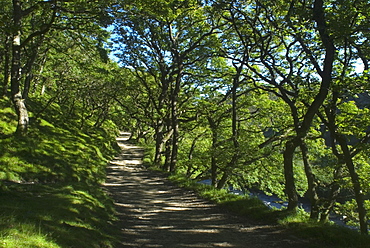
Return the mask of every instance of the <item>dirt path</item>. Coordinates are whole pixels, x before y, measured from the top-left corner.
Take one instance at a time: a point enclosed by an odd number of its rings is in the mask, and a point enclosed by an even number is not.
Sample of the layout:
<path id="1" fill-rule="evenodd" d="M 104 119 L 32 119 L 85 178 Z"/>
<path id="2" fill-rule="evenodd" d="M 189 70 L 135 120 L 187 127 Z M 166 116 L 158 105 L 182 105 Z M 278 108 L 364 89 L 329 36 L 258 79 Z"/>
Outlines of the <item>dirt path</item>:
<path id="1" fill-rule="evenodd" d="M 108 168 L 108 178 L 104 186 L 114 198 L 116 207 L 120 220 L 118 224 L 121 230 L 122 236 L 121 247 L 163 247 L 167 248 L 180 247 L 190 247 L 195 248 L 210 247 L 307 247 L 307 242 L 282 232 L 275 226 L 256 224 L 245 219 L 227 214 L 218 207 L 198 197 L 192 192 L 176 187 L 158 173 L 146 170 L 141 164 L 143 152 L 141 148 L 131 145 L 127 142 L 128 134 L 123 133 L 117 140 L 122 149 L 122 154 L 113 159 Z"/>

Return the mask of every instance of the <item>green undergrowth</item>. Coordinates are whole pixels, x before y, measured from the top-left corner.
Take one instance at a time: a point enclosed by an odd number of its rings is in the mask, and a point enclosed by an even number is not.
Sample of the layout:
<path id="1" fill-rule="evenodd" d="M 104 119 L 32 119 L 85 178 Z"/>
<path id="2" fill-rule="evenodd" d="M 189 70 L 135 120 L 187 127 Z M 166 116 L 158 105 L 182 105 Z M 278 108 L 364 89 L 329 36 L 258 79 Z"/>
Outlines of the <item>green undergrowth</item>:
<path id="1" fill-rule="evenodd" d="M 0 116 L 9 116 L 0 120 L 0 145 L 3 149 L 0 149 L 0 180 L 42 183 L 63 182 L 77 182 L 92 183 L 104 181 L 105 175 L 105 167 L 106 163 L 111 157 L 117 153 L 118 149 L 115 139 L 116 134 L 114 129 L 100 128 L 93 128 L 87 124 L 81 128 L 77 128 L 77 125 L 69 119 L 62 119 L 53 108 L 43 114 L 43 118 L 34 119 L 31 112 L 30 128 L 26 137 L 18 137 L 13 135 L 16 125 L 16 115 L 10 110 L 9 101 L 0 100 Z"/>
<path id="2" fill-rule="evenodd" d="M 225 209 L 237 215 L 244 216 L 257 221 L 261 221 L 267 224 L 271 224 L 278 225 L 288 233 L 294 234 L 298 237 L 310 240 L 310 248 L 333 247 L 344 248 L 355 247 L 362 248 L 369 247 L 370 241 L 370 237 L 358 233 L 360 232 L 343 227 L 338 226 L 332 223 L 328 223 L 324 224 L 310 221 L 308 214 L 301 209 L 294 213 L 283 210 L 271 209 L 264 205 L 262 201 L 255 197 L 244 196 L 231 194 L 225 189 L 219 190 L 209 185 L 200 184 L 189 179 L 182 175 L 176 174 L 169 174 L 168 178 L 179 186 L 196 192 L 201 197 L 211 201 L 219 205 Z"/>
<path id="3" fill-rule="evenodd" d="M 177 174 L 171 174 L 169 177 L 170 180 L 174 182 L 181 187 L 189 189 L 195 191 L 199 196 L 203 198 L 211 201 L 231 211 L 242 215 L 251 216 L 256 220 L 261 220 L 265 218 L 272 210 L 265 206 L 259 199 L 255 198 L 248 197 L 240 195 L 230 194 L 227 190 L 223 189 L 217 189 L 212 186 L 199 183 L 192 181 L 181 175 Z"/>
<path id="4" fill-rule="evenodd" d="M 81 126 L 76 124 L 77 118 L 73 121 L 60 115 L 56 106 L 43 110 L 42 114 L 35 119 L 34 112 L 30 111 L 30 128 L 26 137 L 18 137 L 13 135 L 16 127 L 16 117 L 8 99 L 0 99 L 0 242 L 0 247 L 114 247 L 116 234 L 112 224 L 115 221 L 113 203 L 101 188 L 101 184 L 105 179 L 105 170 L 107 162 L 118 152 L 118 147 L 115 141 L 116 130 L 112 124 L 97 128 L 87 121 Z M 30 109 L 37 112 L 38 102 L 30 102 Z"/>
<path id="5" fill-rule="evenodd" d="M 99 187 L 92 187 L 85 184 L 78 183 L 69 185 L 61 184 L 45 185 L 33 184 L 24 185 L 16 184 L 8 186 L 8 191 L 0 193 L 0 247 L 85 247 L 113 247 L 116 235 L 113 225 L 114 217 L 113 205 L 111 201 Z"/>

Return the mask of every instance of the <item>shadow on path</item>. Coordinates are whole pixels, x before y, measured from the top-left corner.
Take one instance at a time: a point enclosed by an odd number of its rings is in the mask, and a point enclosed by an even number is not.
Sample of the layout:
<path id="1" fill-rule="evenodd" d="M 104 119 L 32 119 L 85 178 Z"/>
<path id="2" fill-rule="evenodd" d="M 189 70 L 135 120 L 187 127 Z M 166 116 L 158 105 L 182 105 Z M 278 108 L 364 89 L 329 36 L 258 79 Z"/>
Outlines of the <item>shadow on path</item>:
<path id="1" fill-rule="evenodd" d="M 253 224 L 244 218 L 238 217 L 225 213 L 218 207 L 198 197 L 193 193 L 177 187 L 170 183 L 159 173 L 146 170 L 142 165 L 143 149 L 128 143 L 129 133 L 123 133 L 117 140 L 122 149 L 122 153 L 109 163 L 107 170 L 107 179 L 104 185 L 114 199 L 119 220 L 118 224 L 122 234 L 120 247 L 163 247 L 167 248 L 180 247 L 190 247 L 194 248 L 207 247 L 307 247 L 307 243 L 295 237 L 283 233 L 275 226 Z"/>

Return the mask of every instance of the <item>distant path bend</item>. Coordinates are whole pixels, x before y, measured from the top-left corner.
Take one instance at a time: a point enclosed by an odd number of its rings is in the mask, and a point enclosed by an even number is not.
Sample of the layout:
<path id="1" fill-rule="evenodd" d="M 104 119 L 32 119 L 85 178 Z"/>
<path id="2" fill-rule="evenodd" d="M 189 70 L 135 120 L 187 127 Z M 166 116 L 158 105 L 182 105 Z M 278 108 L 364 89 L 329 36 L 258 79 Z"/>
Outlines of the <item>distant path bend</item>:
<path id="1" fill-rule="evenodd" d="M 122 234 L 120 247 L 161 247 L 165 248 L 186 247 L 196 248 L 211 247 L 238 247 L 242 248 L 249 247 L 253 248 L 288 247 L 307 247 L 307 242 L 282 232 L 276 226 L 253 224 L 246 219 L 228 214 L 213 204 L 197 197 L 195 193 L 176 187 L 159 173 L 146 170 L 142 165 L 143 149 L 128 143 L 129 133 L 122 133 L 116 140 L 122 149 L 122 153 L 111 161 L 107 169 L 107 179 L 104 186 L 114 199 L 119 220 L 118 224 Z"/>

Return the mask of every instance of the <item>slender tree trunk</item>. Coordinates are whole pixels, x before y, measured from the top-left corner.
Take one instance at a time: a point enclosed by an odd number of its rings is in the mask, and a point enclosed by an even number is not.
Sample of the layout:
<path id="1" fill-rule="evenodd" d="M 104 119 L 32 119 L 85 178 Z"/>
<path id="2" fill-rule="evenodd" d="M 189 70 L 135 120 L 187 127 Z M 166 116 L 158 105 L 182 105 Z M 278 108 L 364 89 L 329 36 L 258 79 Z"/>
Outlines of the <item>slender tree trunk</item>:
<path id="1" fill-rule="evenodd" d="M 218 171 L 217 163 L 216 159 L 214 155 L 212 155 L 211 160 L 211 185 L 215 187 L 217 183 L 217 179 Z"/>
<path id="2" fill-rule="evenodd" d="M 31 56 L 28 59 L 27 64 L 24 69 L 24 71 L 25 77 L 22 97 L 26 100 L 28 97 L 29 92 L 30 90 L 31 82 L 33 78 L 33 74 L 32 72 L 33 66 L 36 60 L 38 54 L 38 50 L 42 43 L 43 40 L 42 36 L 34 47 L 33 47 Z"/>
<path id="3" fill-rule="evenodd" d="M 320 222 L 325 223 L 329 221 L 329 217 L 330 213 L 333 209 L 336 202 L 336 200 L 339 194 L 341 189 L 338 179 L 342 177 L 343 171 L 342 167 L 340 167 L 335 171 L 334 176 L 334 181 L 330 188 L 330 195 L 326 202 L 321 208 Z"/>
<path id="4" fill-rule="evenodd" d="M 11 52 L 9 51 L 13 50 L 11 48 L 11 44 L 10 40 L 11 40 L 9 36 L 7 36 L 4 45 L 5 43 L 4 56 L 4 63 L 3 72 L 4 70 L 3 86 L 1 94 L 2 94 L 2 97 L 5 97 L 7 95 L 8 91 L 9 84 L 11 79 L 10 72 L 10 66 L 11 60 L 10 56 Z"/>
<path id="5" fill-rule="evenodd" d="M 343 155 L 345 163 L 349 171 L 355 195 L 355 198 L 357 205 L 359 217 L 360 229 L 361 234 L 368 234 L 368 225 L 366 215 L 366 211 L 367 213 L 364 203 L 364 197 L 360 181 L 353 162 L 353 158 L 350 152 L 349 148 L 345 139 L 346 138 L 341 135 L 337 135 L 337 140 L 343 152 Z"/>
<path id="6" fill-rule="evenodd" d="M 155 136 L 156 146 L 154 158 L 154 162 L 156 165 L 160 165 L 161 164 L 161 160 L 164 143 L 163 136 L 163 129 L 164 127 L 162 123 L 161 122 L 157 124 L 155 128 Z"/>
<path id="7" fill-rule="evenodd" d="M 337 111 L 338 113 L 337 102 L 339 97 L 339 93 L 336 89 L 332 89 L 332 98 L 329 105 L 324 105 L 324 112 L 327 118 L 326 120 L 323 115 L 319 111 L 319 116 L 328 129 L 329 133 L 329 140 L 332 152 L 337 159 L 338 167 L 335 169 L 333 177 L 333 182 L 330 187 L 330 194 L 327 200 L 322 199 L 320 208 L 321 208 L 320 222 L 325 223 L 329 221 L 329 217 L 330 213 L 333 209 L 336 202 L 338 196 L 341 190 L 340 180 L 343 176 L 343 165 L 346 163 L 343 159 L 343 155 L 339 153 L 336 142 L 336 131 L 337 133 L 336 117 Z"/>
<path id="8" fill-rule="evenodd" d="M 172 144 L 171 158 L 170 165 L 170 171 L 173 172 L 176 170 L 177 159 L 178 155 L 179 133 L 179 118 L 178 101 L 179 95 L 181 88 L 182 70 L 181 66 L 181 62 L 179 60 L 178 64 L 180 65 L 179 68 L 176 78 L 174 87 L 172 91 L 171 98 L 171 123 L 173 131 Z"/>
<path id="9" fill-rule="evenodd" d="M 239 158 L 237 153 L 234 153 L 232 158 L 230 162 L 227 165 L 220 180 L 217 184 L 217 188 L 220 189 L 221 189 L 225 186 L 230 174 L 232 171 L 234 167 L 237 163 L 238 159 Z"/>
<path id="10" fill-rule="evenodd" d="M 193 168 L 192 163 L 193 156 L 196 146 L 197 141 L 205 134 L 203 133 L 202 133 L 198 135 L 193 139 L 192 144 L 189 151 L 188 156 L 188 160 L 189 162 L 187 167 L 187 171 L 186 173 L 187 177 L 190 177 L 192 174 L 194 170 L 194 166 Z"/>
<path id="11" fill-rule="evenodd" d="M 159 151 L 157 165 L 160 165 L 162 162 L 163 153 L 165 157 L 165 162 L 163 166 L 164 170 L 169 170 L 171 155 L 171 147 L 173 135 L 173 131 L 174 130 L 170 129 L 166 131 L 168 132 L 166 133 L 162 132 L 161 137 L 161 139 L 157 142 L 159 142 L 159 146 L 158 151 Z M 166 128 L 170 128 L 172 127 L 168 127 Z M 164 128 L 163 126 L 162 131 Z"/>
<path id="12" fill-rule="evenodd" d="M 350 150 L 345 136 L 337 132 L 336 125 L 336 119 L 337 107 L 336 103 L 338 98 L 339 93 L 337 91 L 333 91 L 333 96 L 332 105 L 328 108 L 324 109 L 328 119 L 327 124 L 326 124 L 331 134 L 331 142 L 333 153 L 338 159 L 341 164 L 345 164 L 349 172 L 351 179 L 357 205 L 359 217 L 360 228 L 361 234 L 368 234 L 368 226 L 366 214 L 366 209 L 364 203 L 364 196 L 362 192 L 361 184 L 353 162 L 353 156 Z M 339 194 L 340 189 L 340 185 L 335 185 L 334 192 L 335 196 Z M 336 140 L 342 150 L 342 154 L 337 150 L 335 142 Z M 342 170 L 340 167 L 337 171 L 338 177 L 342 175 Z M 331 210 L 334 204 L 333 199 L 331 202 L 332 206 L 327 211 Z"/>
<path id="13" fill-rule="evenodd" d="M 217 189 L 222 189 L 225 185 L 229 176 L 229 171 L 227 170 L 226 169 L 223 173 L 221 178 L 217 184 Z"/>
<path id="14" fill-rule="evenodd" d="M 233 82 L 232 93 L 231 91 L 232 99 L 232 136 L 231 138 L 233 142 L 233 146 L 234 150 L 233 155 L 230 161 L 227 165 L 221 178 L 217 185 L 217 188 L 220 189 L 224 187 L 228 179 L 230 174 L 237 164 L 239 159 L 239 151 L 238 132 L 238 128 L 237 121 L 238 123 L 237 108 L 237 90 L 239 86 L 240 80 L 239 82 L 240 75 L 242 68 L 242 66 L 241 66 L 237 68 L 236 67 L 237 73 L 234 78 Z"/>
<path id="15" fill-rule="evenodd" d="M 205 134 L 203 133 L 202 133 L 198 135 L 193 139 L 192 144 L 189 151 L 188 155 L 188 159 L 191 160 L 193 159 L 193 155 L 195 150 L 197 141 Z"/>
<path id="16" fill-rule="evenodd" d="M 166 141 L 165 150 L 165 161 L 163 166 L 163 170 L 165 171 L 169 171 L 170 170 L 171 156 L 172 140 L 173 137 L 170 138 L 170 139 Z"/>
<path id="17" fill-rule="evenodd" d="M 321 83 L 319 91 L 308 108 L 300 125 L 295 127 L 296 137 L 286 142 L 285 150 L 283 155 L 284 157 L 284 171 L 286 192 L 289 201 L 288 206 L 288 210 L 296 210 L 298 206 L 298 198 L 294 178 L 293 164 L 294 152 L 299 145 L 298 141 L 305 138 L 312 124 L 313 119 L 322 105 L 328 94 L 331 85 L 333 65 L 336 51 L 333 40 L 327 28 L 323 0 L 314 0 L 313 19 L 316 23 L 316 28 L 319 33 L 322 42 L 325 49 L 325 54 L 323 64 L 323 69 L 321 69 L 319 64 L 315 62 L 315 67 L 321 78 Z M 310 53 L 307 46 L 298 34 L 296 37 L 306 52 Z M 315 61 L 315 57 L 311 57 L 311 61 Z"/>
<path id="18" fill-rule="evenodd" d="M 179 132 L 178 119 L 176 118 L 174 119 L 173 120 L 173 128 L 172 145 L 171 154 L 170 169 L 169 167 L 170 172 L 174 172 L 176 169 L 177 159 L 178 155 L 179 137 Z"/>
<path id="19" fill-rule="evenodd" d="M 283 154 L 284 162 L 284 169 L 285 185 L 285 189 L 288 199 L 288 211 L 296 211 L 298 207 L 298 196 L 295 184 L 294 173 L 293 164 L 293 160 L 296 147 L 297 149 L 297 144 L 292 140 L 288 140 L 285 145 L 285 149 Z"/>
<path id="20" fill-rule="evenodd" d="M 210 164 L 211 170 L 211 185 L 215 187 L 217 183 L 217 176 L 218 170 L 216 157 L 216 153 L 218 138 L 217 127 L 216 122 L 211 118 L 213 117 L 209 117 L 207 118 L 211 131 L 212 135 L 211 154 L 211 166 Z"/>
<path id="21" fill-rule="evenodd" d="M 21 4 L 19 0 L 13 0 L 13 12 L 14 26 L 16 30 L 13 37 L 12 54 L 11 77 L 11 91 L 12 101 L 16 112 L 18 117 L 18 123 L 16 133 L 17 134 L 22 136 L 26 135 L 29 121 L 28 112 L 26 106 L 25 101 L 22 97 L 22 94 L 20 86 L 20 82 L 22 77 L 21 66 L 21 21 L 22 15 Z"/>
<path id="22" fill-rule="evenodd" d="M 300 147 L 304 164 L 305 172 L 307 178 L 308 184 L 308 190 L 311 206 L 310 219 L 317 221 L 319 217 L 320 212 L 319 209 L 319 198 L 316 190 L 317 188 L 317 184 L 315 179 L 315 175 L 313 174 L 311 166 L 309 162 L 308 155 L 308 149 L 307 144 L 303 141 L 301 141 Z"/>

